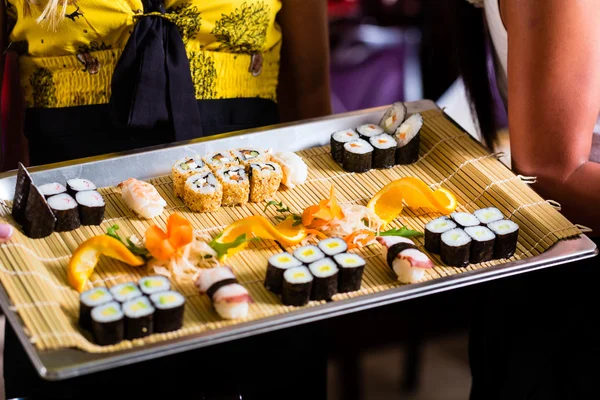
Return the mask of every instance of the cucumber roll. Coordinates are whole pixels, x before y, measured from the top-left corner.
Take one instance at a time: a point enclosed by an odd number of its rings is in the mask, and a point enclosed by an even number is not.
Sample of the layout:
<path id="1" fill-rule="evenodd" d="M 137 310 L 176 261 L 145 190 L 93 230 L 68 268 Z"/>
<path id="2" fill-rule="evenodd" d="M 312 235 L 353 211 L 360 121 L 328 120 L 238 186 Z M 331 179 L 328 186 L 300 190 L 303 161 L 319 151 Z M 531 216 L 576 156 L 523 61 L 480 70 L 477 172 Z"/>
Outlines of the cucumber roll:
<path id="1" fill-rule="evenodd" d="M 199 155 L 194 157 L 188 157 L 177 160 L 172 168 L 173 187 L 175 196 L 179 197 L 183 197 L 185 184 L 186 180 L 191 176 L 199 173 L 208 172 L 209 170 Z"/>
<path id="2" fill-rule="evenodd" d="M 169 291 L 171 288 L 171 283 L 167 277 L 159 275 L 146 277 L 141 278 L 138 283 L 139 287 L 143 294 L 148 295 L 164 291 Z"/>
<path id="3" fill-rule="evenodd" d="M 353 172 L 360 173 L 369 171 L 372 168 L 373 148 L 367 141 L 360 139 L 344 144 L 343 169 L 349 172 Z"/>
<path id="4" fill-rule="evenodd" d="M 373 168 L 384 169 L 390 168 L 394 166 L 397 147 L 397 143 L 393 137 L 387 134 L 383 134 L 370 138 L 370 143 L 374 149 L 373 155 L 372 166 Z"/>
<path id="5" fill-rule="evenodd" d="M 248 203 L 250 190 L 249 179 L 243 166 L 234 166 L 232 167 L 225 167 L 218 170 L 217 169 L 216 176 L 223 188 L 222 206 L 242 206 Z"/>
<path id="6" fill-rule="evenodd" d="M 338 254 L 346 252 L 348 249 L 347 243 L 343 239 L 339 238 L 329 238 L 321 241 L 318 244 L 319 249 L 325 254 L 330 257 Z"/>
<path id="7" fill-rule="evenodd" d="M 52 196 L 65 193 L 67 192 L 67 190 L 65 186 L 59 183 L 53 182 L 55 183 L 50 183 L 38 186 L 39 191 L 44 195 L 44 197 L 47 199 Z"/>
<path id="8" fill-rule="evenodd" d="M 204 156 L 203 160 L 213 173 L 222 168 L 232 167 L 239 164 L 235 154 L 230 151 L 222 151 L 210 153 Z"/>
<path id="9" fill-rule="evenodd" d="M 487 225 L 492 222 L 497 221 L 504 219 L 502 212 L 498 209 L 494 207 L 490 207 L 481 209 L 475 211 L 474 214 L 477 218 L 482 224 Z"/>
<path id="10" fill-rule="evenodd" d="M 361 125 L 356 129 L 361 139 L 368 141 L 371 138 L 378 135 L 385 133 L 383 129 L 379 126 L 374 124 L 363 124 L 365 125 Z"/>
<path id="11" fill-rule="evenodd" d="M 91 312 L 94 307 L 110 302 L 114 301 L 113 297 L 107 289 L 102 287 L 98 287 L 81 293 L 80 297 L 79 320 L 79 325 L 84 329 L 91 331 L 92 329 L 92 325 Z"/>
<path id="12" fill-rule="evenodd" d="M 491 230 L 484 226 L 475 226 L 473 227 L 468 227 L 464 229 L 465 231 L 472 239 L 470 251 L 470 263 L 475 264 L 492 260 L 494 255 L 495 234 Z"/>
<path id="13" fill-rule="evenodd" d="M 395 164 L 402 165 L 411 164 L 417 161 L 419 156 L 420 140 L 420 131 L 423 125 L 423 119 L 421 115 L 417 113 L 408 118 L 397 130 L 393 136 L 397 143 L 396 156 Z"/>
<path id="14" fill-rule="evenodd" d="M 250 190 L 250 202 L 255 203 L 260 203 L 268 200 L 274 197 L 280 186 L 283 176 L 282 168 L 278 164 L 270 162 L 266 162 L 264 163 L 252 163 L 249 168 Z"/>
<path id="15" fill-rule="evenodd" d="M 75 179 L 71 179 L 67 181 L 67 192 L 74 198 L 78 192 L 90 190 L 96 190 L 97 188 L 95 184 L 87 179 L 82 179 L 79 178 Z"/>
<path id="16" fill-rule="evenodd" d="M 332 157 L 337 163 L 342 164 L 343 160 L 344 148 L 344 144 L 358 139 L 361 137 L 352 129 L 346 129 L 344 130 L 336 131 L 331 135 L 330 142 L 331 153 Z"/>
<path id="17" fill-rule="evenodd" d="M 155 310 L 147 297 L 143 296 L 128 301 L 123 304 L 122 307 L 124 315 L 124 324 L 125 338 L 128 340 L 132 340 L 145 337 L 151 335 L 153 332 L 153 317 Z"/>
<path id="18" fill-rule="evenodd" d="M 79 216 L 82 225 L 100 225 L 103 221 L 105 210 L 105 202 L 101 194 L 96 191 L 84 191 L 76 193 L 76 201 L 79 206 Z"/>
<path id="19" fill-rule="evenodd" d="M 388 134 L 393 135 L 400 126 L 404 121 L 408 112 L 405 104 L 401 102 L 395 102 L 384 114 L 379 124 L 384 130 Z"/>
<path id="20" fill-rule="evenodd" d="M 450 218 L 461 228 L 471 227 L 481 225 L 480 220 L 474 215 L 470 213 L 466 212 L 454 212 L 450 214 Z"/>
<path id="21" fill-rule="evenodd" d="M 184 188 L 184 202 L 189 209 L 195 212 L 213 212 L 218 210 L 221 206 L 223 193 L 223 188 L 212 172 L 206 172 L 201 174 L 193 175 L 187 179 Z"/>
<path id="22" fill-rule="evenodd" d="M 362 277 L 366 263 L 364 259 L 357 254 L 349 253 L 342 253 L 340 254 L 336 254 L 333 258 L 339 269 L 338 284 L 338 292 L 341 293 L 351 292 L 359 290 L 361 286 Z"/>
<path id="23" fill-rule="evenodd" d="M 164 333 L 180 329 L 183 325 L 183 321 L 185 302 L 185 298 L 179 293 L 175 291 L 168 291 L 151 294 L 150 299 L 156 309 L 154 316 L 154 332 L 159 333 Z"/>
<path id="24" fill-rule="evenodd" d="M 284 279 L 282 289 L 282 301 L 284 305 L 291 306 L 304 306 L 309 302 L 311 294 L 313 281 L 314 279 L 308 268 L 304 266 L 290 268 L 284 272 Z"/>
<path id="25" fill-rule="evenodd" d="M 126 283 L 120 284 L 114 286 L 109 289 L 114 299 L 120 303 L 124 303 L 137 297 L 142 296 L 142 293 L 136 284 L 130 282 Z"/>
<path id="26" fill-rule="evenodd" d="M 283 276 L 286 270 L 297 267 L 302 266 L 302 263 L 287 252 L 283 252 L 272 256 L 268 259 L 268 264 L 264 284 L 267 289 L 276 294 L 280 294 L 282 289 L 283 281 Z"/>
<path id="27" fill-rule="evenodd" d="M 332 296 L 338 292 L 338 274 L 339 270 L 335 262 L 330 258 L 325 258 L 320 260 L 319 260 L 312 263 L 308 266 L 310 271 L 314 277 L 314 281 L 312 285 L 311 296 L 311 300 L 321 301 L 322 300 L 330 300 Z"/>
<path id="28" fill-rule="evenodd" d="M 436 254 L 440 254 L 441 239 L 441 235 L 445 232 L 449 230 L 453 229 L 457 227 L 456 223 L 449 218 L 444 216 L 442 216 L 431 221 L 425 225 L 425 249 L 430 252 Z"/>
<path id="29" fill-rule="evenodd" d="M 300 261 L 305 264 L 309 264 L 325 257 L 325 255 L 317 246 L 311 245 L 308 245 L 297 248 L 293 253 L 293 256 Z"/>
<path id="30" fill-rule="evenodd" d="M 70 231 L 79 228 L 81 224 L 80 221 L 78 205 L 74 198 L 68 194 L 64 193 L 63 194 L 52 196 L 47 201 L 56 218 L 55 231 L 60 232 Z"/>
<path id="31" fill-rule="evenodd" d="M 494 248 L 494 258 L 497 259 L 509 258 L 513 256 L 516 250 L 518 239 L 519 227 L 514 221 L 504 219 L 503 220 L 495 221 L 488 224 L 488 228 L 495 233 L 496 237 Z"/>
<path id="32" fill-rule="evenodd" d="M 15 221 L 24 226 L 26 222 L 26 209 L 30 191 L 30 187 L 34 186 L 33 181 L 29 173 L 23 165 L 23 164 L 19 162 L 14 195 L 11 213 Z"/>
<path id="33" fill-rule="evenodd" d="M 469 264 L 470 256 L 470 250 L 472 239 L 465 231 L 459 228 L 455 228 L 442 234 L 441 239 L 441 246 L 440 253 L 442 262 L 449 266 L 460 267 L 465 267 Z"/>
<path id="34" fill-rule="evenodd" d="M 236 150 L 232 151 L 236 159 L 244 166 L 248 168 L 253 163 L 261 163 L 268 162 L 270 158 L 269 154 L 263 150 L 255 148 L 240 148 Z"/>
<path id="35" fill-rule="evenodd" d="M 47 201 L 35 185 L 31 184 L 29 190 L 26 204 L 23 227 L 25 234 L 31 238 L 43 238 L 48 236 L 53 233 L 56 222 L 56 218 Z"/>
<path id="36" fill-rule="evenodd" d="M 115 344 L 121 342 L 124 337 L 124 315 L 119 303 L 113 301 L 93 308 L 91 312 L 92 325 L 92 329 L 96 343 L 102 346 Z"/>

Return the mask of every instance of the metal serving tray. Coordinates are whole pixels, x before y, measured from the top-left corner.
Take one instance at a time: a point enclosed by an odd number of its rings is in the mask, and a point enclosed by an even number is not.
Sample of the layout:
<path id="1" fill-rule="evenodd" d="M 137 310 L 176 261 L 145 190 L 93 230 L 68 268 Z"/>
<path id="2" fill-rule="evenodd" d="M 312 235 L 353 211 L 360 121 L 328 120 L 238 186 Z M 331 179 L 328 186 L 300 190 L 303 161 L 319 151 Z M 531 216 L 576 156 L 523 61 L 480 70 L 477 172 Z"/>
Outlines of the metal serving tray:
<path id="1" fill-rule="evenodd" d="M 595 243 L 582 234 L 578 239 L 561 241 L 539 256 L 420 283 L 408 285 L 376 293 L 283 314 L 142 347 L 110 354 L 93 354 L 74 349 L 66 349 L 40 352 L 30 343 L 19 316 L 9 308 L 11 304 L 4 287 L 0 284 L 0 305 L 40 375 L 47 380 L 60 380 L 96 372 L 263 333 L 436 293 L 592 257 L 599 253 Z M 293 151 L 329 144 L 329 132 L 378 120 L 387 107 L 382 107 L 289 124 L 284 124 L 253 130 L 235 132 L 187 142 L 156 147 L 130 152 L 114 154 L 31 168 L 32 177 L 38 181 L 59 181 L 81 176 L 91 179 L 99 186 L 111 186 L 130 177 L 145 179 L 170 174 L 172 160 L 181 158 L 184 153 L 195 154 L 260 143 L 261 146 Z M 0 199 L 13 199 L 16 171 L 0 174 Z M 425 100 L 408 104 L 409 112 L 420 112 L 438 108 L 434 102 Z"/>

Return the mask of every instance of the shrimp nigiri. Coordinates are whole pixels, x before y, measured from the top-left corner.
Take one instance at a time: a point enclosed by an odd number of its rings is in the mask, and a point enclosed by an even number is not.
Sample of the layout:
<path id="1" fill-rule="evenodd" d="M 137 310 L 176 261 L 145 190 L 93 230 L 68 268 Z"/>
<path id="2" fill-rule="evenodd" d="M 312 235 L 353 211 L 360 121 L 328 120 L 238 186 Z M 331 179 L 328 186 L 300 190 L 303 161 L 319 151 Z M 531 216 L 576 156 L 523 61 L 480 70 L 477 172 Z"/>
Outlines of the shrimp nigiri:
<path id="1" fill-rule="evenodd" d="M 160 195 L 154 186 L 146 182 L 131 178 L 117 185 L 121 190 L 122 197 L 126 204 L 138 215 L 143 218 L 150 219 L 160 215 L 164 211 L 164 207 L 168 204 Z"/>

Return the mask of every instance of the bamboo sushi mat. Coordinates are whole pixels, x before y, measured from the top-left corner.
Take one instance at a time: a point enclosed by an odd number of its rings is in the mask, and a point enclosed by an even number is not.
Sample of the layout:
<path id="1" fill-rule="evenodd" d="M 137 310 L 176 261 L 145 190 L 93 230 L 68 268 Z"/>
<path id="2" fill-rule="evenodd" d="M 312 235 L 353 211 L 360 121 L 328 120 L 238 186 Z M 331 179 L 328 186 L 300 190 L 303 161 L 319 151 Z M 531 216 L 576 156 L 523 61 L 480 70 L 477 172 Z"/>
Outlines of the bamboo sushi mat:
<path id="1" fill-rule="evenodd" d="M 155 223 L 164 228 L 169 213 L 179 212 L 191 221 L 195 228 L 214 235 L 238 219 L 263 212 L 264 204 L 252 204 L 242 207 L 224 208 L 212 214 L 193 214 L 173 194 L 171 177 L 159 177 L 151 181 L 168 203 L 165 213 L 154 221 L 140 220 L 127 208 L 115 188 L 101 189 L 106 201 L 106 219 L 101 226 L 81 228 L 71 232 L 53 234 L 46 239 L 32 240 L 17 232 L 10 244 L 0 245 L 0 280 L 10 297 L 13 309 L 20 315 L 30 339 L 40 351 L 73 347 L 89 352 L 102 353 L 122 350 L 290 312 L 297 308 L 284 306 L 277 297 L 263 287 L 267 258 L 281 250 L 276 243 L 265 241 L 253 242 L 249 248 L 229 259 L 238 279 L 249 291 L 254 301 L 245 320 L 223 321 L 213 309 L 207 296 L 199 294 L 191 282 L 173 283 L 175 289 L 183 293 L 187 299 L 183 329 L 104 347 L 95 345 L 78 327 L 79 296 L 67 283 L 66 267 L 73 251 L 87 238 L 105 233 L 107 228 L 116 223 L 120 226 L 120 234 L 125 237 L 134 234 L 141 238 L 148 227 Z M 375 193 L 392 180 L 409 175 L 421 178 L 433 188 L 445 187 L 455 194 L 459 202 L 458 210 L 469 211 L 493 205 L 521 226 L 517 251 L 512 259 L 483 263 L 462 269 L 444 266 L 438 256 L 430 255 L 437 267 L 427 272 L 426 281 L 537 255 L 546 250 L 559 240 L 579 235 L 582 231 L 558 212 L 556 203 L 542 199 L 528 185 L 528 178 L 516 176 L 499 161 L 501 154 L 488 154 L 465 133 L 455 126 L 438 109 L 422 113 L 425 122 L 421 135 L 420 159 L 414 164 L 360 174 L 346 173 L 331 159 L 328 146 L 306 150 L 299 153 L 309 165 L 309 176 L 306 183 L 291 190 L 280 191 L 276 197 L 294 212 L 298 213 L 328 196 L 331 184 L 335 185 L 338 201 L 365 205 Z M 360 292 L 334 295 L 333 302 L 375 293 L 400 286 L 381 255 L 379 246 L 370 246 L 359 251 L 367 261 Z M 135 280 L 152 273 L 144 267 L 134 268 L 103 257 L 90 280 L 93 286 L 109 286 Z M 421 210 L 405 209 L 393 226 L 403 224 L 422 232 L 426 223 L 439 215 Z M 14 224 L 8 206 L 2 205 L 0 219 Z M 312 301 L 306 307 L 314 307 L 325 303 Z M 414 239 L 422 248 L 423 237 Z M 268 210 L 268 216 L 274 217 L 274 211 Z"/>

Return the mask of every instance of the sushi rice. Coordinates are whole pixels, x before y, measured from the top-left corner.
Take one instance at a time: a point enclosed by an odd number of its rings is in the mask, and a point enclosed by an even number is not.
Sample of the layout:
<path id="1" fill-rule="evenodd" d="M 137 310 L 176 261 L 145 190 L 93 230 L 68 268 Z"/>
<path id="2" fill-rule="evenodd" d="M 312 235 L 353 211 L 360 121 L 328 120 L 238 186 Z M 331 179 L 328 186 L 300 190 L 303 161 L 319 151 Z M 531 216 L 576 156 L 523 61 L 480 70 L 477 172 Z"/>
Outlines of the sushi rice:
<path id="1" fill-rule="evenodd" d="M 420 113 L 416 113 L 411 116 L 404 122 L 399 127 L 394 134 L 394 138 L 396 139 L 398 147 L 403 147 L 413 140 L 420 131 L 423 125 L 423 119 Z"/>
<path id="2" fill-rule="evenodd" d="M 325 254 L 317 246 L 311 245 L 308 245 L 297 248 L 293 253 L 293 256 L 300 261 L 305 264 L 309 264 L 325 257 Z"/>
<path id="3" fill-rule="evenodd" d="M 343 253 L 347 251 L 348 247 L 346 243 L 343 239 L 339 238 L 326 238 L 328 239 L 321 240 L 318 244 L 319 249 L 328 256 L 333 256 L 337 254 Z"/>
<path id="4" fill-rule="evenodd" d="M 221 206 L 223 194 L 223 187 L 212 172 L 204 172 L 204 173 L 193 175 L 186 180 L 184 188 L 184 202 L 189 209 L 196 212 L 213 212 L 218 210 Z"/>
<path id="5" fill-rule="evenodd" d="M 173 166 L 172 171 L 174 194 L 178 197 L 182 197 L 184 194 L 185 181 L 191 176 L 199 173 L 208 172 L 209 170 L 199 155 L 194 157 L 187 157 L 177 160 Z"/>
<path id="6" fill-rule="evenodd" d="M 404 121 L 406 117 L 408 111 L 406 105 L 402 102 L 396 102 L 392 104 L 392 105 L 384 114 L 379 124 L 384 130 L 387 134 L 394 135 L 396 131 Z"/>
<path id="7" fill-rule="evenodd" d="M 368 140 L 372 137 L 385 133 L 383 128 L 377 125 L 373 124 L 363 124 L 365 125 L 361 125 L 356 129 L 362 139 L 367 140 Z"/>
<path id="8" fill-rule="evenodd" d="M 474 214 L 481 223 L 486 225 L 492 222 L 498 221 L 504 219 L 502 212 L 498 208 L 492 207 L 480 209 L 475 211 Z"/>
<path id="9" fill-rule="evenodd" d="M 142 292 L 146 295 L 150 295 L 156 293 L 164 291 L 169 291 L 171 288 L 171 284 L 168 278 L 158 275 L 156 276 L 152 276 L 144 277 L 139 280 L 139 287 Z"/>

